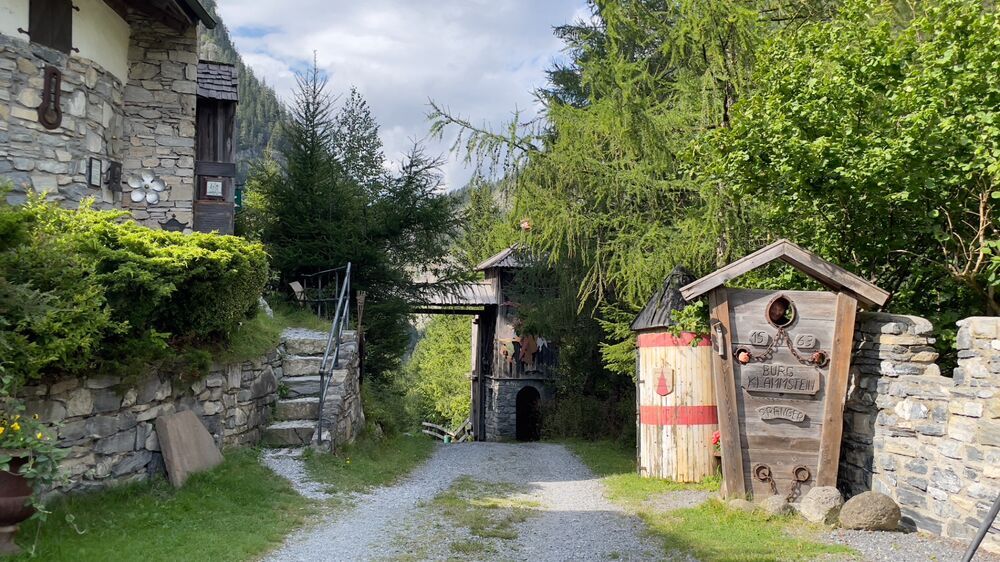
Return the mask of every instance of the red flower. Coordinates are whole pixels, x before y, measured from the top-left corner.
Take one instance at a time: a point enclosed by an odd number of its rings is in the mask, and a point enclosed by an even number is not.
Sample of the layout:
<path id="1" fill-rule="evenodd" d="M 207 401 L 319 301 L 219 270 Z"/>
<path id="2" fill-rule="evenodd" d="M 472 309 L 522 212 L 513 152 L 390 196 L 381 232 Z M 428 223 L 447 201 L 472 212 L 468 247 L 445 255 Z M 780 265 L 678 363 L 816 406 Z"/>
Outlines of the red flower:
<path id="1" fill-rule="evenodd" d="M 712 435 L 712 443 L 713 445 L 717 445 L 719 444 L 721 440 L 721 436 L 720 431 L 716 430 Z"/>

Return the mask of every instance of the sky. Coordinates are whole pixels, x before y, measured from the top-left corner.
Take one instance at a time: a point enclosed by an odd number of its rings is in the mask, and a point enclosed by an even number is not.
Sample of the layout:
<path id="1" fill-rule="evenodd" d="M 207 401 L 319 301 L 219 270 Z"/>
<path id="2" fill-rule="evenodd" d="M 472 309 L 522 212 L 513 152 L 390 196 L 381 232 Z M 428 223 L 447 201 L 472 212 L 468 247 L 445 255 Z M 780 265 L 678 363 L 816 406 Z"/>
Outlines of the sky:
<path id="1" fill-rule="evenodd" d="M 218 0 L 219 12 L 245 62 L 276 91 L 282 100 L 290 102 L 295 83 L 295 72 L 309 67 L 315 51 L 320 68 L 327 73 L 332 94 L 345 94 L 352 85 L 365 97 L 381 127 L 380 131 L 388 160 L 398 162 L 415 140 L 425 140 L 429 152 L 446 157 L 443 171 L 447 190 L 463 186 L 472 174 L 459 156 L 448 151 L 453 137 L 439 141 L 427 139 L 429 98 L 477 124 L 499 125 L 508 120 L 515 108 L 530 112 L 538 110 L 531 91 L 545 84 L 545 69 L 561 57 L 562 43 L 552 35 L 552 27 L 587 16 L 585 0 L 282 0 Z"/>

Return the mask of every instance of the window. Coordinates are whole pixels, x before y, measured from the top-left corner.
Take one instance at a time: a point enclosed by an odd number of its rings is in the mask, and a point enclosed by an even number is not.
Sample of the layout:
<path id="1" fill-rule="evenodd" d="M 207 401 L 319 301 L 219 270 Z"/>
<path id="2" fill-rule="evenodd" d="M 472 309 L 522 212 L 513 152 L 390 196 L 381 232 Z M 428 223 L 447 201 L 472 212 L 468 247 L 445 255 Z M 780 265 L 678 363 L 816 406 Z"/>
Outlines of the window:
<path id="1" fill-rule="evenodd" d="M 72 48 L 72 19 L 73 6 L 71 0 L 30 0 L 29 9 L 29 35 L 32 42 L 69 54 Z"/>

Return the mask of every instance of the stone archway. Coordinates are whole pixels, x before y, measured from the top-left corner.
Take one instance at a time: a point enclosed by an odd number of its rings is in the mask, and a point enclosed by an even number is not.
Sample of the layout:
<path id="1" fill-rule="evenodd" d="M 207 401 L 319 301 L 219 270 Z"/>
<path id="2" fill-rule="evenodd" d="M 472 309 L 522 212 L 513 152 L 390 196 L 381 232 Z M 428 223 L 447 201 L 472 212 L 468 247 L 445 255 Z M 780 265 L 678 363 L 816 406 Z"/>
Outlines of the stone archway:
<path id="1" fill-rule="evenodd" d="M 541 431 L 540 392 L 532 386 L 525 386 L 516 394 L 516 439 L 520 441 L 536 441 L 540 439 Z"/>

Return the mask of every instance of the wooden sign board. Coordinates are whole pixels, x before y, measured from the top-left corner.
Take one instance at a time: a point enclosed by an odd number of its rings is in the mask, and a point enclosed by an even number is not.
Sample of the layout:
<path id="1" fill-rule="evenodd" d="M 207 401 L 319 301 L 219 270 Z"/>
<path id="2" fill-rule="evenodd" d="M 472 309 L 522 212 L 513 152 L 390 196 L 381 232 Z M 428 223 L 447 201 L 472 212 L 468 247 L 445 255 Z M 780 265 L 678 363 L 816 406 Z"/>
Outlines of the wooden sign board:
<path id="1" fill-rule="evenodd" d="M 776 494 L 796 500 L 816 485 L 835 486 L 842 428 L 842 417 L 857 301 L 842 293 L 823 292 L 743 290 L 718 287 L 709 294 L 712 308 L 713 343 L 723 457 L 725 496 L 751 495 L 761 497 Z"/>

